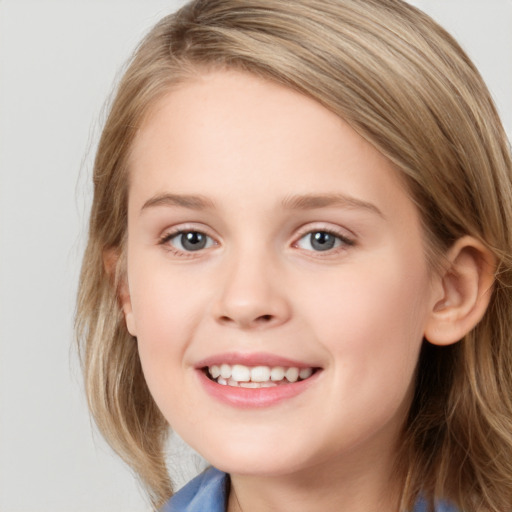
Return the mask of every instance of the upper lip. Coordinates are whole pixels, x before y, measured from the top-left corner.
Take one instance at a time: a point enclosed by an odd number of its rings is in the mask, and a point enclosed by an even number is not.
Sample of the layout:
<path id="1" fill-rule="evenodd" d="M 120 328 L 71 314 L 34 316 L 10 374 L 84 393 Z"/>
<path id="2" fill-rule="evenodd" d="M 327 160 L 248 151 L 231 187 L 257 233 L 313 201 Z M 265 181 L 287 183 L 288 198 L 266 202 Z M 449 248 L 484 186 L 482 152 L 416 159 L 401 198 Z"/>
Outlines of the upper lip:
<path id="1" fill-rule="evenodd" d="M 313 368 L 317 367 L 316 365 L 269 353 L 244 353 L 231 352 L 214 355 L 206 358 L 194 365 L 198 368 L 210 367 L 214 365 L 228 364 L 233 365 L 238 364 L 246 366 L 266 366 L 273 367 L 280 366 L 284 367 L 309 368 Z"/>

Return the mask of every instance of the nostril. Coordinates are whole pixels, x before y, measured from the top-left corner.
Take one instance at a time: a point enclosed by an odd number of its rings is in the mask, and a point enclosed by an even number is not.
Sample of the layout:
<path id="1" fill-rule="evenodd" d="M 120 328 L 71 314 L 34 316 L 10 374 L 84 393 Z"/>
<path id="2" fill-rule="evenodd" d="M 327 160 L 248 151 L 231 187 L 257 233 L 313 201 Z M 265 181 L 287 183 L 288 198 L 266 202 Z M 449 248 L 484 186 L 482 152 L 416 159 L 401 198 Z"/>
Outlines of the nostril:
<path id="1" fill-rule="evenodd" d="M 270 322 L 273 318 L 273 315 L 267 314 L 256 317 L 254 320 L 255 323 L 266 323 Z M 234 319 L 226 315 L 224 315 L 219 318 L 219 320 L 224 323 L 229 323 L 234 322 Z"/>

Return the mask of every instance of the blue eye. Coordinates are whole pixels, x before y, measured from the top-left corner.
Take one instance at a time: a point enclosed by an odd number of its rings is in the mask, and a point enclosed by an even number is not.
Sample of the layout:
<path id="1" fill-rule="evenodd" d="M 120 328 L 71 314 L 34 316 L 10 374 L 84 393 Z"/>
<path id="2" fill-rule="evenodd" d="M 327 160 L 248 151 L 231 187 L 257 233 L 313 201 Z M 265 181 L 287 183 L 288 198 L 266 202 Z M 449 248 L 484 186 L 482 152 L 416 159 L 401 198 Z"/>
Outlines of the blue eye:
<path id="1" fill-rule="evenodd" d="M 164 243 L 168 243 L 178 250 L 185 252 L 190 252 L 199 251 L 213 246 L 215 243 L 213 239 L 204 233 L 197 231 L 184 231 L 166 236 L 162 242 Z"/>
<path id="2" fill-rule="evenodd" d="M 318 230 L 310 232 L 300 238 L 296 245 L 302 249 L 319 252 L 325 252 L 339 247 L 343 245 L 353 245 L 353 242 L 339 235 L 336 235 L 327 231 Z"/>

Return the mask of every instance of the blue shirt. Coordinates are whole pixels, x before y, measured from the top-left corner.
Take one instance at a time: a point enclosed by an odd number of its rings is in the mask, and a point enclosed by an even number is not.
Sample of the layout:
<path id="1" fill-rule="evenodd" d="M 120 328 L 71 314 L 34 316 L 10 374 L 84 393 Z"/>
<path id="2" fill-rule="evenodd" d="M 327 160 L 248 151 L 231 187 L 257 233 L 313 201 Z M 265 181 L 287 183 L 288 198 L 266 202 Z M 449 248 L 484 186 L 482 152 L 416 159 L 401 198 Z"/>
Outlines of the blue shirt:
<path id="1" fill-rule="evenodd" d="M 229 490 L 229 475 L 211 467 L 192 480 L 173 496 L 161 510 L 161 512 L 226 512 Z M 439 504 L 436 508 L 436 512 L 457 512 L 456 509 L 445 504 Z M 426 503 L 420 500 L 412 512 L 427 512 Z"/>
<path id="2" fill-rule="evenodd" d="M 175 494 L 171 498 L 161 510 L 161 512 L 226 512 L 230 483 L 228 474 L 222 472 L 212 467 L 210 467 L 188 483 Z"/>

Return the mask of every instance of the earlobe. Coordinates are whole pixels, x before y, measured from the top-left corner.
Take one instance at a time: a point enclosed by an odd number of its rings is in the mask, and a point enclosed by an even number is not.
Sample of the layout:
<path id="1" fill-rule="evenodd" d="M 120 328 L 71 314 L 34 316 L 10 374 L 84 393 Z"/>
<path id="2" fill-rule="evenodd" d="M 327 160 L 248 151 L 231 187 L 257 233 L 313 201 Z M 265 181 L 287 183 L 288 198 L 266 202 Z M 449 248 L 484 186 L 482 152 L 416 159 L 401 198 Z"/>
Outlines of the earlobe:
<path id="1" fill-rule="evenodd" d="M 136 326 L 132 308 L 131 297 L 129 291 L 128 284 L 125 276 L 123 276 L 119 284 L 118 289 L 118 299 L 122 309 L 124 315 L 126 326 L 128 331 L 132 336 L 136 337 Z"/>
<path id="2" fill-rule="evenodd" d="M 116 289 L 117 300 L 123 312 L 127 329 L 130 334 L 135 337 L 136 335 L 136 329 L 128 283 L 126 277 L 126 272 L 121 268 L 124 264 L 120 255 L 119 250 L 111 249 L 104 252 L 103 257 L 104 268 L 109 278 L 111 283 Z"/>
<path id="3" fill-rule="evenodd" d="M 126 325 L 128 331 L 133 337 L 137 337 L 136 330 L 135 321 L 130 301 L 125 302 L 122 307 Z"/>
<path id="4" fill-rule="evenodd" d="M 433 300 L 433 304 L 425 330 L 425 338 L 434 345 L 447 345 L 455 343 L 460 340 L 477 325 L 484 315 L 491 297 L 494 280 L 495 260 L 492 254 L 482 243 L 470 236 L 465 236 L 458 240 L 447 253 L 445 270 L 438 276 L 440 293 Z"/>

